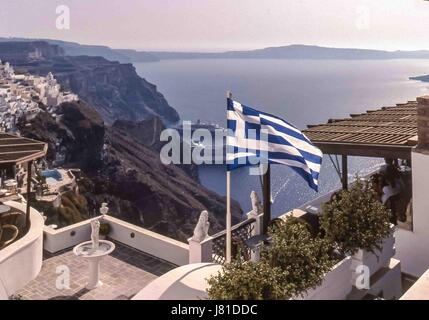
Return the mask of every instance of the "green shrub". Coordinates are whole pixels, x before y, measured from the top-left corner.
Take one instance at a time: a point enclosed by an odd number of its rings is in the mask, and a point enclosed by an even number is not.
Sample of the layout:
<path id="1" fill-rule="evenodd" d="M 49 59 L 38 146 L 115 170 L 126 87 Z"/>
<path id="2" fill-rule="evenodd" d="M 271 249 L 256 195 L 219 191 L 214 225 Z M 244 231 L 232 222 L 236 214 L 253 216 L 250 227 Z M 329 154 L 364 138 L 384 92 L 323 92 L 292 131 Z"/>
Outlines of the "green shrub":
<path id="1" fill-rule="evenodd" d="M 338 260 L 333 253 L 333 244 L 328 241 L 317 236 L 313 237 L 310 232 L 307 224 L 294 218 L 288 218 L 287 220 L 278 222 L 270 231 L 272 242 L 269 246 L 264 247 L 261 253 L 260 261 L 255 263 L 251 262 L 240 263 L 240 260 L 224 266 L 222 271 L 208 280 L 209 286 L 208 293 L 210 299 L 288 299 L 302 295 L 308 290 L 321 284 L 325 275 L 335 264 Z"/>
<path id="2" fill-rule="evenodd" d="M 318 236 L 312 236 L 309 225 L 295 218 L 288 218 L 287 220 L 277 224 L 269 231 L 272 238 L 272 244 L 264 248 L 261 255 L 263 260 L 273 267 L 279 267 L 282 271 L 281 285 L 285 286 L 289 285 L 289 297 L 305 294 L 307 290 L 320 285 L 325 275 L 339 260 L 337 255 L 335 255 L 333 243 Z"/>
<path id="3" fill-rule="evenodd" d="M 349 190 L 343 190 L 337 194 L 328 202 L 323 205 L 323 215 L 321 219 L 321 227 L 325 232 L 325 237 L 330 240 L 336 243 L 340 251 L 344 254 L 352 254 L 356 253 L 358 249 L 364 249 L 374 253 L 376 249 L 380 249 L 384 239 L 390 235 L 390 231 L 389 211 L 378 199 L 376 194 L 367 181 L 363 182 L 357 177 L 356 181 Z"/>
<path id="4" fill-rule="evenodd" d="M 264 300 L 283 299 L 285 290 L 280 287 L 278 279 L 281 272 L 279 268 L 273 268 L 265 263 L 241 262 L 236 260 L 229 264 L 226 264 L 218 274 L 208 279 L 209 288 L 208 293 L 210 299 L 219 300 Z"/>
<path id="5" fill-rule="evenodd" d="M 102 222 L 101 224 L 100 222 L 100 226 L 99 233 L 100 235 L 107 236 L 110 232 L 111 228 L 109 223 Z"/>

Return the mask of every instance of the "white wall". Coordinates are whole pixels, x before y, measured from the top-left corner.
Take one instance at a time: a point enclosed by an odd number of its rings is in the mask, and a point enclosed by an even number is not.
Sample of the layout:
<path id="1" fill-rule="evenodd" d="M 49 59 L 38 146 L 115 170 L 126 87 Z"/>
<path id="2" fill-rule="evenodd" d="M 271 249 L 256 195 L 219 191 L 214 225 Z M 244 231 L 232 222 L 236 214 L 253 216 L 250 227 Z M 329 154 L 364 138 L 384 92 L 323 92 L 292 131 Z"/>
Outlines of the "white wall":
<path id="1" fill-rule="evenodd" d="M 414 284 L 400 299 L 401 300 L 428 300 L 429 298 L 429 268 Z"/>
<path id="2" fill-rule="evenodd" d="M 402 272 L 419 277 L 429 268 L 429 154 L 423 154 L 413 149 L 412 156 L 413 206 L 413 231 L 410 231 L 401 229 L 397 230 L 395 235 L 396 239 L 396 253 L 395 258 L 401 260 Z"/>
<path id="3" fill-rule="evenodd" d="M 59 229 L 53 229 L 47 226 L 44 227 L 45 236 L 43 248 L 49 252 L 54 253 L 64 249 L 72 247 L 82 242 L 90 240 L 91 229 L 90 224 L 90 219 L 82 222 L 78 223 Z"/>
<path id="4" fill-rule="evenodd" d="M 43 257 L 43 230 L 44 220 L 40 213 L 31 208 L 30 213 L 31 228 L 28 233 L 20 239 L 0 251 L 0 299 L 8 299 L 8 297 L 25 286 L 30 281 L 37 277 L 41 269 Z M 21 211 L 25 212 L 25 205 L 15 202 L 10 201 L 4 203 Z"/>
<path id="5" fill-rule="evenodd" d="M 134 225 L 113 217 L 107 215 L 106 220 L 111 224 L 111 230 L 109 237 L 120 242 L 152 255 L 180 266 L 188 264 L 189 260 L 189 245 L 184 243 L 157 233 Z M 134 233 L 134 237 L 130 236 Z"/>
<path id="6" fill-rule="evenodd" d="M 130 246 L 136 249 L 177 265 L 183 265 L 188 264 L 189 258 L 189 245 L 168 237 L 134 225 L 110 216 L 105 216 L 104 221 L 110 224 L 111 230 L 108 237 L 112 239 Z M 74 246 L 82 242 L 90 240 L 91 228 L 89 219 L 85 221 L 55 230 L 45 226 L 45 232 L 44 249 L 50 252 L 54 253 Z"/>

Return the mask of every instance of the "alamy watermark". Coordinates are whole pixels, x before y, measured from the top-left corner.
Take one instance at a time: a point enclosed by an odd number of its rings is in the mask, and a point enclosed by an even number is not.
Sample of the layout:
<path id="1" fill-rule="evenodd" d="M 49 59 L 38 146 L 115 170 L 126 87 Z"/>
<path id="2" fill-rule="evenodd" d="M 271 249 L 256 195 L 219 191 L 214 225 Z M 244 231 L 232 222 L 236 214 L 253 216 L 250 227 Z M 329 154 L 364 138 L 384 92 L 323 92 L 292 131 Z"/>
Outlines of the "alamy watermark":
<path id="1" fill-rule="evenodd" d="M 370 14 L 370 10 L 368 6 L 362 5 L 357 7 L 356 8 L 356 13 L 357 17 L 355 21 L 355 25 L 358 30 L 369 30 L 371 25 Z"/>
<path id="2" fill-rule="evenodd" d="M 64 265 L 60 265 L 56 267 L 56 269 L 55 273 L 57 274 L 55 285 L 58 290 L 70 289 L 70 270 L 68 266 Z"/>
<path id="3" fill-rule="evenodd" d="M 58 30 L 70 30 L 70 8 L 66 5 L 61 5 L 57 6 L 55 11 L 57 15 L 55 22 L 55 25 Z"/>
<path id="4" fill-rule="evenodd" d="M 355 287 L 360 290 L 369 290 L 370 288 L 370 270 L 368 266 L 364 265 L 358 265 L 355 270 L 355 273 L 357 276 L 355 280 Z"/>
<path id="5" fill-rule="evenodd" d="M 235 130 L 218 128 L 210 130 L 206 128 L 198 128 L 193 130 L 191 121 L 184 121 L 181 130 L 171 128 L 163 130 L 160 135 L 160 141 L 166 142 L 160 152 L 160 158 L 162 163 L 166 165 L 173 164 L 194 164 L 198 165 L 205 164 L 223 164 L 250 165 L 249 172 L 252 175 L 260 175 L 265 173 L 267 168 L 269 147 L 268 140 L 268 133 L 266 130 L 246 129 L 243 128 Z"/>

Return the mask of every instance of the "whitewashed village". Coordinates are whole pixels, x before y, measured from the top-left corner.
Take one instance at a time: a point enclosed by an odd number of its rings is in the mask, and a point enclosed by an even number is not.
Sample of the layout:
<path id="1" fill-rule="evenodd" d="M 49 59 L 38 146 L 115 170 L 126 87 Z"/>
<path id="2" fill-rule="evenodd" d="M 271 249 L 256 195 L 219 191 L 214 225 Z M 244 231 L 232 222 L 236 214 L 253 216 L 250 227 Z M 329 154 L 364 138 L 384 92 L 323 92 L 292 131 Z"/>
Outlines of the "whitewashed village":
<path id="1" fill-rule="evenodd" d="M 69 92 L 63 92 L 51 72 L 45 77 L 30 75 L 16 75 L 9 63 L 0 63 L 0 119 L 2 130 L 0 134 L 0 163 L 3 171 L 0 212 L 2 223 L 0 231 L 0 299 L 110 299 L 165 300 L 175 299 L 196 300 L 212 298 L 222 299 L 237 298 L 232 289 L 222 285 L 226 277 L 235 275 L 237 270 L 246 278 L 250 273 L 258 286 L 269 288 L 270 295 L 262 296 L 254 293 L 243 283 L 244 296 L 238 298 L 261 299 L 265 298 L 358 300 L 363 299 L 429 299 L 429 256 L 426 251 L 429 244 L 429 205 L 426 188 L 429 162 L 429 96 L 407 102 L 324 124 L 309 127 L 305 132 L 324 153 L 342 156 L 342 189 L 357 193 L 355 185 L 365 189 L 365 181 L 371 181 L 374 189 L 379 175 L 384 175 L 390 166 L 395 166 L 409 192 L 395 218 L 388 221 L 379 218 L 387 212 L 378 200 L 367 198 L 369 208 L 381 216 L 372 221 L 377 228 L 370 228 L 371 241 L 364 246 L 346 245 L 348 239 L 336 240 L 334 249 L 307 264 L 317 274 L 316 278 L 306 278 L 308 274 L 297 275 L 308 282 L 298 281 L 295 288 L 285 294 L 280 282 L 277 288 L 263 281 L 273 275 L 274 269 L 263 262 L 271 255 L 293 254 L 280 245 L 282 237 L 293 236 L 295 232 L 306 237 L 294 239 L 300 244 L 305 243 L 313 249 L 327 246 L 325 240 L 311 235 L 311 230 L 318 234 L 322 227 L 326 234 L 335 234 L 335 229 L 322 217 L 330 214 L 328 203 L 332 206 L 348 193 L 335 190 L 284 214 L 275 219 L 267 220 L 260 200 L 262 196 L 253 192 L 249 197 L 252 207 L 241 222 L 232 226 L 229 237 L 226 230 L 213 234 L 208 223 L 210 211 L 203 211 L 196 225 L 193 236 L 185 243 L 129 223 L 109 215 L 108 202 L 102 205 L 97 217 L 61 228 L 45 224 L 43 213 L 33 208 L 27 199 L 28 194 L 36 192 L 38 200 L 50 201 L 55 206 L 61 206 L 59 195 L 64 188 L 75 190 L 75 178 L 71 170 L 37 167 L 46 155 L 47 145 L 43 142 L 21 137 L 15 127 L 18 120 L 29 119 L 42 110 L 39 104 L 45 105 L 48 112 L 55 116 L 56 107 L 63 102 L 79 100 L 78 96 Z M 358 182 L 348 180 L 347 156 L 369 156 L 385 158 L 387 162 L 367 177 L 360 177 Z M 47 185 L 43 193 L 32 181 L 35 171 L 43 170 Z M 306 271 L 290 264 L 287 260 L 308 259 L 297 254 L 284 257 L 283 263 L 299 274 Z M 228 261 L 227 241 L 232 241 L 233 262 Z M 362 130 L 372 133 L 365 140 L 360 135 Z M 295 225 L 292 220 L 302 222 L 311 227 L 302 229 L 301 224 Z M 65 280 L 57 281 L 63 275 Z"/>
<path id="2" fill-rule="evenodd" d="M 39 103 L 47 107 L 48 112 L 55 115 L 56 107 L 62 103 L 76 101 L 79 99 L 77 95 L 69 92 L 63 92 L 51 72 L 46 77 L 27 74 L 15 74 L 14 68 L 7 62 L 0 62 L 0 131 L 15 133 L 17 123 L 20 119 L 29 120 L 33 118 L 36 114 L 40 112 Z"/>

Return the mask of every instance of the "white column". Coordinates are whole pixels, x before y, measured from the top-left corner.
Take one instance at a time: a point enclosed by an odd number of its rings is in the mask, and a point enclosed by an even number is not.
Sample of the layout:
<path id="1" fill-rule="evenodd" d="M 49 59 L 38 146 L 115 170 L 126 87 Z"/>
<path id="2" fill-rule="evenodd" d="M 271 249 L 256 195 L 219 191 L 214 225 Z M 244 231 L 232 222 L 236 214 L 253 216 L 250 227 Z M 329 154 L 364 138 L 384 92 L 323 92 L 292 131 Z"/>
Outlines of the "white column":
<path id="1" fill-rule="evenodd" d="M 191 239 L 193 238 L 188 239 L 189 247 L 189 262 L 190 264 L 195 263 L 208 262 L 212 262 L 212 240 L 210 237 L 200 242 L 196 241 Z"/>
<path id="2" fill-rule="evenodd" d="M 89 280 L 87 285 L 86 288 L 91 290 L 92 289 L 96 288 L 102 285 L 102 283 L 99 279 L 100 263 L 101 258 L 95 258 L 93 259 L 89 259 Z"/>
<path id="3" fill-rule="evenodd" d="M 252 236 L 262 235 L 263 231 L 263 213 L 259 214 L 255 213 L 253 210 L 248 213 L 247 214 L 247 218 L 250 219 L 255 219 L 253 231 L 252 229 Z M 262 244 L 261 244 L 255 247 L 251 252 L 251 261 L 255 262 L 259 261 L 260 257 L 260 249 Z"/>

